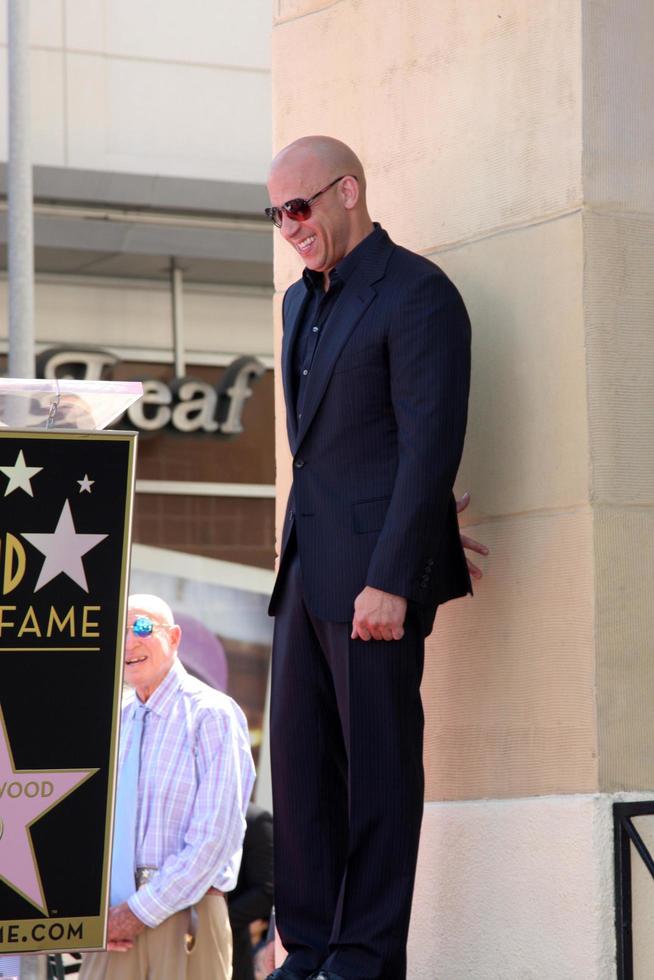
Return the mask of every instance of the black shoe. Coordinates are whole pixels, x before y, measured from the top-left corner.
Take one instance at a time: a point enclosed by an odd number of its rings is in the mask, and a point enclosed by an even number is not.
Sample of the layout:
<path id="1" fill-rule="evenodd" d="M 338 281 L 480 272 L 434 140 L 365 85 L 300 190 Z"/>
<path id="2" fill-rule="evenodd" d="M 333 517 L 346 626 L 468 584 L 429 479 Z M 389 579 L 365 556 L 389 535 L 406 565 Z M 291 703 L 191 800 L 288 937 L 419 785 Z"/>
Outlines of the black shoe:
<path id="1" fill-rule="evenodd" d="M 267 980 L 309 980 L 313 977 L 314 973 L 299 973 L 294 970 L 288 969 L 283 966 L 270 973 L 266 979 Z"/>

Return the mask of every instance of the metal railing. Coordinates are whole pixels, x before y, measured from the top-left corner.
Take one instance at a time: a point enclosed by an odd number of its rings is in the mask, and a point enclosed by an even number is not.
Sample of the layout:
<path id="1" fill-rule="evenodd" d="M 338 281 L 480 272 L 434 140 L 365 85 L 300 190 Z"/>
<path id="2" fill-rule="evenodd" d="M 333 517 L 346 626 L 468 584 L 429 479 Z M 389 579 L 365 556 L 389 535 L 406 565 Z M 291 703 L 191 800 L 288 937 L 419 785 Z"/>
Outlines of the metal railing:
<path id="1" fill-rule="evenodd" d="M 55 954 L 49 954 L 47 958 L 47 980 L 65 980 L 69 976 L 77 976 L 80 970 L 82 955 L 77 953 L 66 954 L 66 959 L 74 961 L 65 963 L 62 954 L 57 953 Z"/>
<path id="2" fill-rule="evenodd" d="M 632 872 L 631 865 L 633 848 L 644 864 L 650 875 L 654 878 L 654 858 L 633 823 L 631 818 L 648 815 L 654 816 L 654 800 L 629 803 L 613 803 L 614 829 L 616 934 L 617 952 L 617 980 L 634 980 L 632 881 Z"/>

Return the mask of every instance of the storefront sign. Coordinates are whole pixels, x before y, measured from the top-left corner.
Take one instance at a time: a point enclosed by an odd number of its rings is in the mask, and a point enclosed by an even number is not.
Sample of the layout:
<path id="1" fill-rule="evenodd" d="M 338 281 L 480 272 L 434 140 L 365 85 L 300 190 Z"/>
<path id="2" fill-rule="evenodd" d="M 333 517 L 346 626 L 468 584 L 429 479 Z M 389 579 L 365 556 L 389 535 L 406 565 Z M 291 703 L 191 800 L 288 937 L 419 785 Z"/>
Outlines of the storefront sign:
<path id="1" fill-rule="evenodd" d="M 221 436 L 234 436 L 243 431 L 242 416 L 245 403 L 252 394 L 251 383 L 265 373 L 266 367 L 257 359 L 250 356 L 242 356 L 235 359 L 226 369 L 218 384 L 213 386 L 205 381 L 190 378 L 174 379 L 170 382 L 154 379 L 142 379 L 144 396 L 127 411 L 126 418 L 130 426 L 144 432 L 155 432 L 168 428 L 183 433 L 206 433 Z M 98 349 L 77 349 L 52 348 L 41 353 L 37 360 L 37 371 L 41 378 L 71 377 L 80 380 L 98 380 L 113 369 L 118 362 L 114 355 Z"/>
<path id="2" fill-rule="evenodd" d="M 124 619 L 136 435 L 132 433 L 17 432 L 0 428 L 0 954 L 44 950 L 98 948 L 104 943 L 109 871 L 109 852 L 124 638 Z"/>

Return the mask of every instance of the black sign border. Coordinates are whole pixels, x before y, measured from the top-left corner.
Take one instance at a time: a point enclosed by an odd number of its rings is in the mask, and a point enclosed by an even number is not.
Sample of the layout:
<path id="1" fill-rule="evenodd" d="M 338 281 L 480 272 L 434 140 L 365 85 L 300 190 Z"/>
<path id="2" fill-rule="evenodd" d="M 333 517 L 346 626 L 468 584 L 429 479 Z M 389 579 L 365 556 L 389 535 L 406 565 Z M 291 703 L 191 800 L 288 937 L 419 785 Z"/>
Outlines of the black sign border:
<path id="1" fill-rule="evenodd" d="M 26 953 L 66 950 L 98 950 L 106 947 L 114 805 L 116 788 L 120 714 L 122 694 L 124 633 L 126 624 L 138 432 L 131 431 L 106 430 L 96 431 L 55 429 L 56 430 L 19 430 L 1 427 L 0 439 L 23 440 L 29 442 L 46 440 L 116 442 L 128 443 L 128 458 L 125 478 L 124 517 L 120 581 L 118 593 L 118 611 L 114 652 L 114 683 L 106 807 L 100 912 L 99 916 L 82 916 L 71 918 L 50 916 L 34 919 L 0 920 L 0 955 L 14 955 Z"/>

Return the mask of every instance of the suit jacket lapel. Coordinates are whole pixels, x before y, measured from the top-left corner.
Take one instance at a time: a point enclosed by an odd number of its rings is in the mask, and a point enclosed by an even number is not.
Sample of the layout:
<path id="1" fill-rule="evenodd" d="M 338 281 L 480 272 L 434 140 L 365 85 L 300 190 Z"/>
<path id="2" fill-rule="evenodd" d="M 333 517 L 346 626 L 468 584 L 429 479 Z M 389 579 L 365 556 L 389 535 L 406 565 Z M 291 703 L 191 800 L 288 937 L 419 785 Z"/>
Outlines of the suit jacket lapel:
<path id="1" fill-rule="evenodd" d="M 304 284 L 300 282 L 297 289 L 293 289 L 288 295 L 284 312 L 284 320 L 285 326 L 282 342 L 282 375 L 286 408 L 288 437 L 291 451 L 295 453 L 295 444 L 297 437 L 297 419 L 296 415 L 292 373 L 293 369 L 293 350 L 299 325 L 301 321 L 308 294 Z"/>
<path id="2" fill-rule="evenodd" d="M 329 317 L 328 324 L 318 345 L 311 370 L 310 383 L 307 388 L 302 415 L 296 434 L 296 441 L 293 451 L 297 450 L 313 419 L 323 397 L 338 357 L 347 341 L 376 294 L 373 284 L 382 278 L 394 245 L 384 232 L 376 248 L 364 257 L 344 286 Z"/>

